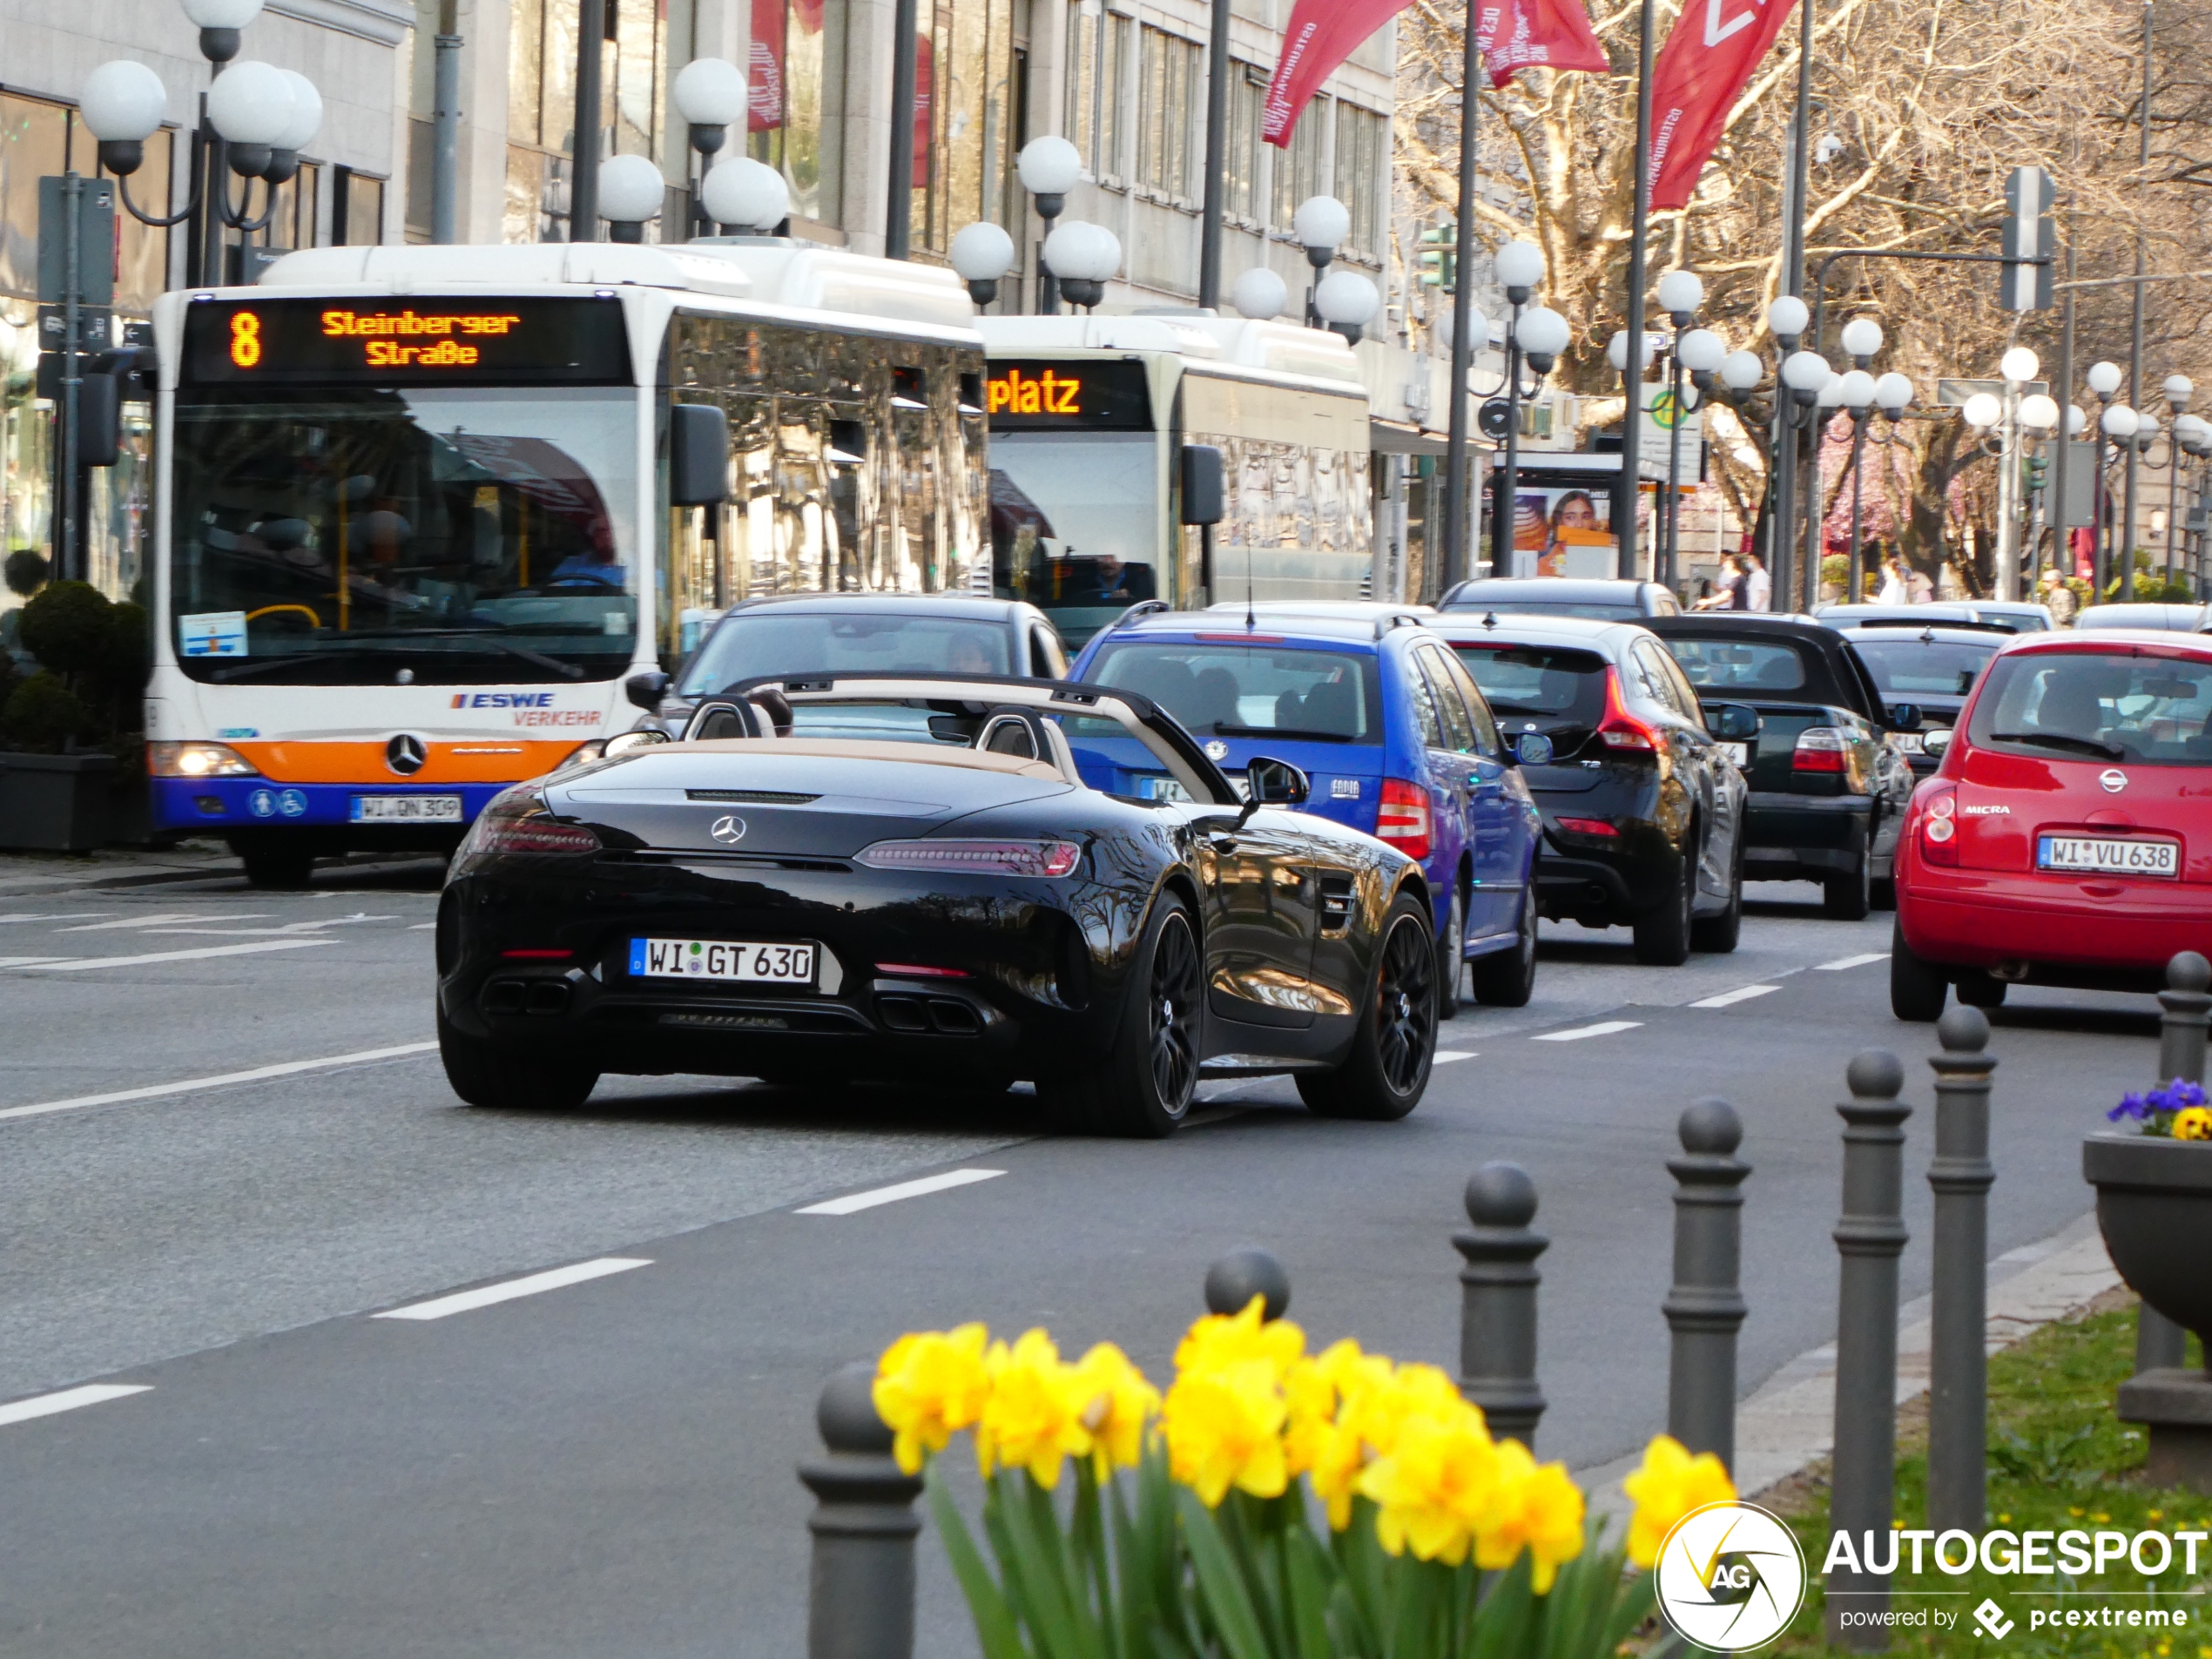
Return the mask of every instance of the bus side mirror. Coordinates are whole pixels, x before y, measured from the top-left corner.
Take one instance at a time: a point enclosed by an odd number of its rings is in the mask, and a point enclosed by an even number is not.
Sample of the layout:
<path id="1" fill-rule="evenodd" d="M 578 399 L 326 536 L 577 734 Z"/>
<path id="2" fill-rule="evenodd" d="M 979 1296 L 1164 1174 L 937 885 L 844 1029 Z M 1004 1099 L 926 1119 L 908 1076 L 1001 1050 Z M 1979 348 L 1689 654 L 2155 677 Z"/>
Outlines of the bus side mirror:
<path id="1" fill-rule="evenodd" d="M 87 373 L 81 377 L 78 396 L 78 457 L 80 464 L 91 469 L 115 466 L 121 453 L 121 415 L 118 381 L 112 374 Z"/>
<path id="2" fill-rule="evenodd" d="M 633 705 L 651 712 L 656 712 L 671 683 L 671 676 L 658 671 L 647 671 L 629 677 L 624 683 L 625 696 Z"/>
<path id="3" fill-rule="evenodd" d="M 728 431 L 727 417 L 722 408 L 713 405 L 677 403 L 671 407 L 670 441 L 670 501 L 674 506 L 704 506 L 721 503 L 728 497 Z"/>
<path id="4" fill-rule="evenodd" d="M 1219 523 L 1224 516 L 1224 475 L 1221 451 L 1216 445 L 1185 444 L 1181 450 L 1181 523 L 1186 525 L 1211 525 Z"/>

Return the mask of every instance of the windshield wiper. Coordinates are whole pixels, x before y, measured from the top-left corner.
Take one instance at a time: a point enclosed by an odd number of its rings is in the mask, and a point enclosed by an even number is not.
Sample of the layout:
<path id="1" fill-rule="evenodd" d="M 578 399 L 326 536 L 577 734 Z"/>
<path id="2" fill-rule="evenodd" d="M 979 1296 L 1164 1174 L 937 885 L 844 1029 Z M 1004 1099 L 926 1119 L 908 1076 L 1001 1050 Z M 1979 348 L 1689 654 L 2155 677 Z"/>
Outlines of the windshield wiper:
<path id="1" fill-rule="evenodd" d="M 352 637 L 386 639 L 434 637 L 469 639 L 509 653 L 572 680 L 583 678 L 583 669 L 518 644 L 487 630 L 457 629 L 398 629 L 354 631 Z"/>
<path id="2" fill-rule="evenodd" d="M 2126 752 L 2121 746 L 2100 740 L 2056 733 L 1998 732 L 1992 735 L 1991 741 L 2045 746 L 2087 753 L 2115 761 L 2125 759 Z"/>
<path id="3" fill-rule="evenodd" d="M 1264 738 L 1271 737 L 1332 742 L 1349 742 L 1353 740 L 1348 734 L 1291 727 L 1258 727 L 1217 722 L 1211 729 L 1216 736 L 1250 738 Z"/>

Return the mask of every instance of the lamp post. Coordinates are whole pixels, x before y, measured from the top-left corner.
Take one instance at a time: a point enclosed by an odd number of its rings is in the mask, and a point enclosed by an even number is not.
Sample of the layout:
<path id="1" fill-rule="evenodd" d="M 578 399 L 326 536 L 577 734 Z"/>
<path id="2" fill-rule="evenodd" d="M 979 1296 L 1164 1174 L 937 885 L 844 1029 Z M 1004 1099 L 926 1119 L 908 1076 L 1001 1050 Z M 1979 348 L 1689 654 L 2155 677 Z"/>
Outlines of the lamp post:
<path id="1" fill-rule="evenodd" d="M 1632 395 L 1630 401 L 1640 409 L 1644 375 L 1659 355 L 1659 337 L 1650 331 L 1633 337 L 1629 329 L 1617 330 L 1608 340 L 1606 354 L 1608 365 L 1622 376 L 1623 388 Z M 1633 539 L 1641 498 L 1641 455 L 1628 450 L 1630 424 L 1624 413 L 1622 429 L 1622 465 L 1617 478 L 1613 512 L 1617 550 L 1624 536 Z M 1641 340 L 1642 368 L 1635 374 L 1629 372 L 1631 338 Z M 1656 533 L 1662 523 L 1655 496 L 1654 522 Z M 1636 442 L 1641 447 L 1640 427 Z"/>
<path id="2" fill-rule="evenodd" d="M 2142 423 L 2135 410 L 2123 403 L 2110 403 L 2101 411 L 2099 425 L 2104 439 L 2111 444 L 2116 459 L 2122 452 L 2132 453 L 2132 444 Z M 2115 546 L 2107 550 L 2104 570 L 2100 573 L 2099 595 L 2102 595 L 2108 580 L 2121 583 L 2115 597 L 2122 603 L 2133 597 L 2132 576 L 2132 557 L 2128 560 L 2129 567 L 2124 573 L 2120 567 L 2123 550 Z M 2101 463 L 2099 479 L 2107 509 L 2110 503 L 2110 483 Z"/>
<path id="3" fill-rule="evenodd" d="M 966 284 L 974 303 L 980 307 L 991 303 L 997 296 L 999 281 L 1013 268 L 1016 253 L 1010 235 L 1001 227 L 988 221 L 976 221 L 954 235 L 948 251 L 952 267 Z"/>
<path id="4" fill-rule="evenodd" d="M 1817 591 L 1817 569 L 1808 582 L 1795 568 L 1793 536 L 1798 425 L 1793 392 L 1781 375 L 1781 367 L 1797 349 L 1811 319 L 1808 306 L 1792 293 L 1777 296 L 1767 307 L 1766 321 L 1777 346 L 1777 384 L 1770 446 L 1772 468 L 1766 541 L 1770 572 L 1779 610 L 1808 610 Z"/>
<path id="5" fill-rule="evenodd" d="M 1044 241 L 1043 256 L 1069 303 L 1090 311 L 1103 300 L 1105 283 L 1119 273 L 1123 251 L 1117 238 L 1104 226 L 1081 220 L 1069 220 L 1058 226 Z"/>
<path id="6" fill-rule="evenodd" d="M 699 205 L 706 219 L 723 235 L 769 235 L 790 216 L 789 185 L 779 170 L 742 154 L 723 160 L 708 171 L 699 184 Z"/>
<path id="7" fill-rule="evenodd" d="M 1352 344 L 1358 344 L 1364 327 L 1380 309 L 1381 297 L 1374 284 L 1364 275 L 1352 271 L 1336 271 L 1325 275 L 1314 287 L 1312 304 L 1321 323 Z"/>
<path id="8" fill-rule="evenodd" d="M 1037 215 L 1043 221 L 1044 233 L 1039 243 L 1039 281 L 1036 314 L 1055 314 L 1058 307 L 1059 283 L 1042 252 L 1065 206 L 1065 199 L 1081 177 L 1081 157 L 1075 145 L 1063 138 L 1048 135 L 1031 139 L 1018 154 L 1016 170 L 1022 186 L 1031 193 Z"/>
<path id="9" fill-rule="evenodd" d="M 619 155 L 603 161 L 598 172 L 598 212 L 610 223 L 609 240 L 621 244 L 638 244 L 643 242 L 644 223 L 659 216 L 665 202 L 666 183 L 658 166 L 646 158 L 636 155 Z"/>
<path id="10" fill-rule="evenodd" d="M 2176 374 L 2166 379 L 2162 389 L 2175 419 L 2175 437 L 2168 464 L 2168 506 L 2165 539 L 2165 578 L 2169 584 L 2174 581 L 2175 566 L 2175 529 L 2178 516 L 2179 420 L 2189 408 L 2194 389 L 2193 381 L 2186 375 Z"/>
<path id="11" fill-rule="evenodd" d="M 1278 316 L 1288 304 L 1288 286 L 1275 271 L 1264 266 L 1251 267 L 1240 274 L 1231 286 L 1231 300 L 1238 314 L 1248 320 L 1268 320 Z"/>
<path id="12" fill-rule="evenodd" d="M 1496 563 L 1498 544 L 1502 536 L 1509 566 L 1518 556 L 1513 544 L 1515 533 L 1521 405 L 1524 399 L 1537 390 L 1572 339 L 1571 327 L 1562 314 L 1540 305 L 1516 313 L 1508 328 L 1507 347 L 1506 461 L 1501 485 L 1504 496 L 1494 530 L 1494 575 L 1499 574 Z M 1535 384 L 1523 388 L 1521 369 L 1524 363 L 1535 375 Z"/>
<path id="13" fill-rule="evenodd" d="M 2027 465 L 2029 499 L 2027 504 L 2027 574 L 2023 578 L 2023 598 L 2033 598 L 2038 589 L 2033 572 L 2040 567 L 2044 487 L 2032 462 Z M 2061 417 L 2057 401 L 2043 393 L 2023 395 L 2019 403 L 2018 421 L 2025 448 L 2028 445 L 2041 446 L 2059 431 Z"/>
<path id="14" fill-rule="evenodd" d="M 1792 349 L 1781 361 L 1778 379 L 1789 395 L 1777 399 L 1778 416 L 1786 421 L 1787 446 L 1791 459 L 1782 475 L 1790 482 L 1793 503 L 1802 448 L 1799 434 L 1809 428 L 1814 431 L 1813 448 L 1817 466 L 1818 434 L 1814 420 L 1822 391 L 1835 374 L 1826 360 L 1815 351 Z M 1805 587 L 1806 610 L 1818 592 L 1819 566 L 1817 556 L 1807 568 L 1796 573 Z M 1777 545 L 1796 542 L 1794 519 L 1784 519 L 1777 525 Z M 1817 472 L 1811 492 L 1816 524 L 1818 503 Z"/>
<path id="15" fill-rule="evenodd" d="M 1338 248 L 1350 233 L 1349 209 L 1333 197 L 1320 195 L 1307 199 L 1294 212 L 1291 228 L 1314 273 L 1313 285 L 1309 290 L 1305 318 L 1309 327 L 1320 321 L 1314 298 Z"/>
<path id="16" fill-rule="evenodd" d="M 2201 462 L 2212 454 L 2212 423 L 2193 414 L 2184 413 L 2176 415 L 2172 428 L 2174 439 L 2185 455 Z M 2202 468 L 2191 488 L 2193 501 L 2189 523 L 2184 530 L 2195 538 L 2189 555 L 2191 561 L 2190 590 L 2202 597 L 2204 571 L 2204 533 L 2201 524 L 2203 503 Z"/>
<path id="17" fill-rule="evenodd" d="M 1877 383 L 1868 371 L 1885 339 L 1877 320 L 1861 314 L 1848 320 L 1840 332 L 1840 342 L 1855 366 L 1841 378 L 1843 403 L 1851 413 L 1853 433 L 1850 464 L 1854 482 L 1848 590 L 1851 602 L 1856 603 L 1863 590 L 1862 513 L 1863 489 L 1860 473 L 1871 410 L 1875 401 Z"/>
<path id="18" fill-rule="evenodd" d="M 2033 350 L 2018 345 L 2005 352 L 2000 365 L 2004 390 L 2000 401 L 1998 512 L 1997 598 L 2003 603 L 2020 600 L 2020 467 L 2023 448 L 2020 414 L 2024 388 L 2040 374 L 2040 361 Z"/>
<path id="19" fill-rule="evenodd" d="M 1493 257 L 1493 274 L 1503 290 L 1511 311 L 1506 327 L 1506 389 L 1507 406 L 1505 464 L 1496 511 L 1493 515 L 1491 575 L 1514 576 L 1519 446 L 1519 418 L 1521 341 L 1518 326 L 1522 310 L 1546 276 L 1547 264 L 1541 249 L 1533 243 L 1517 239 L 1502 245 Z M 1463 286 L 1472 279 L 1463 269 L 1458 278 Z M 1477 347 L 1472 336 L 1465 345 L 1470 354 Z M 1454 340 L 1455 360 L 1460 347 Z"/>
<path id="20" fill-rule="evenodd" d="M 1694 327 L 1677 334 L 1675 348 L 1678 408 L 1682 400 L 1681 375 L 1688 373 L 1700 407 L 1710 394 L 1716 375 L 1721 372 L 1731 354 L 1721 336 L 1706 328 Z M 1670 467 L 1669 537 L 1665 580 L 1671 585 L 1681 578 L 1679 547 L 1679 502 Z M 1758 369 L 1757 358 L 1751 359 L 1756 386 Z"/>
<path id="21" fill-rule="evenodd" d="M 2111 410 L 2123 376 L 2119 366 L 2106 360 L 2093 364 L 2085 374 L 2085 381 L 2100 403 L 2094 466 L 2093 583 L 2094 592 L 2101 598 L 2113 573 L 2118 525 L 2112 521 L 2110 494 L 2106 475 L 2106 444 L 2112 435 L 2102 417 Z M 2128 435 L 2132 438 L 2134 428 L 2130 424 Z"/>
<path id="22" fill-rule="evenodd" d="M 1678 268 L 1662 276 L 1656 287 L 1661 309 L 1668 314 L 1672 328 L 1672 343 L 1669 356 L 1669 453 L 1664 516 L 1661 523 L 1656 557 L 1657 580 L 1671 588 L 1674 581 L 1678 528 L 1679 435 L 1685 416 L 1683 380 L 1684 368 L 1680 351 L 1681 337 L 1694 325 L 1697 310 L 1704 296 L 1703 281 L 1691 271 Z"/>
<path id="23" fill-rule="evenodd" d="M 707 216 L 701 197 L 703 180 L 726 141 L 728 126 L 747 113 L 747 89 L 743 73 L 733 64 L 719 57 L 699 57 L 690 62 L 674 77 L 671 93 L 688 131 L 689 149 L 698 156 L 695 176 L 686 176 L 691 199 L 690 217 L 691 234 L 712 234 L 715 222 Z"/>

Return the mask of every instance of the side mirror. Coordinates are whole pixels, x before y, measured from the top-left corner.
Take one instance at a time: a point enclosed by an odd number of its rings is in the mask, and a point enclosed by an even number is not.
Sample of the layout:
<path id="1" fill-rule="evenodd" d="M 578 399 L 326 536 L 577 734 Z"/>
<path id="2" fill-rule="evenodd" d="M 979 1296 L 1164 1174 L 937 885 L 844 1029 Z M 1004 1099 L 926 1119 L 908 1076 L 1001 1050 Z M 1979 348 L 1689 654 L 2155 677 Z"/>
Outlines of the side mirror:
<path id="1" fill-rule="evenodd" d="M 1890 726 L 1892 730 L 1902 732 L 1919 732 L 1922 726 L 1922 714 L 1919 705 L 1908 703 L 1899 703 L 1890 709 Z"/>
<path id="2" fill-rule="evenodd" d="M 1311 787 L 1309 777 L 1304 771 L 1290 763 L 1265 757 L 1255 757 L 1245 768 L 1251 804 L 1298 807 L 1308 799 Z"/>
<path id="3" fill-rule="evenodd" d="M 1761 718 L 1754 708 L 1740 704 L 1716 704 L 1707 710 L 1712 734 L 1723 741 L 1746 742 L 1756 739 L 1761 729 Z"/>
<path id="4" fill-rule="evenodd" d="M 666 744 L 671 740 L 665 732 L 658 729 L 644 728 L 620 733 L 607 739 L 603 750 L 603 757 L 610 759 L 647 747 Z"/>
<path id="5" fill-rule="evenodd" d="M 1940 726 L 1926 729 L 1923 737 L 1923 752 L 1931 755 L 1941 755 L 1950 745 L 1955 735 L 1953 728 Z"/>
<path id="6" fill-rule="evenodd" d="M 121 452 L 121 416 L 118 385 L 114 374 L 89 373 L 82 374 L 78 388 L 78 462 L 87 468 L 104 468 L 116 465 Z"/>
<path id="7" fill-rule="evenodd" d="M 1524 765 L 1541 765 L 1549 764 L 1554 757 L 1554 746 L 1551 738 L 1541 733 L 1521 733 L 1508 751 L 1517 764 Z"/>
<path id="8" fill-rule="evenodd" d="M 647 671 L 629 677 L 624 683 L 625 696 L 632 705 L 649 712 L 657 712 L 671 683 L 670 676 L 659 671 Z"/>
<path id="9" fill-rule="evenodd" d="M 1203 444 L 1185 444 L 1181 450 L 1181 523 L 1186 525 L 1213 525 L 1224 517 L 1224 489 L 1222 455 L 1218 447 Z"/>
<path id="10" fill-rule="evenodd" d="M 714 405 L 677 403 L 671 407 L 669 463 L 670 502 L 674 506 L 699 506 L 718 504 L 728 498 L 728 421 L 724 410 Z"/>

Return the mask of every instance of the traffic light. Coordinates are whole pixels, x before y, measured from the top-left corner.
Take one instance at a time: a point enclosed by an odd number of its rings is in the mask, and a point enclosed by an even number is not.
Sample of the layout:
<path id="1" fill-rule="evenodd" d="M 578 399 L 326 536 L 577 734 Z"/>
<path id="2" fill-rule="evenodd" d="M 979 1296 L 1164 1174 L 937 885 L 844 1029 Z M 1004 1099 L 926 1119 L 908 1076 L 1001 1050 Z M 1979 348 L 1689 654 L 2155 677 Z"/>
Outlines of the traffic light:
<path id="1" fill-rule="evenodd" d="M 2025 465 L 2026 484 L 2030 492 L 2040 491 L 2046 487 L 2049 466 L 2049 458 L 2039 453 L 2027 457 Z"/>
<path id="2" fill-rule="evenodd" d="M 1420 280 L 1422 284 L 1450 293 L 1455 290 L 1457 227 L 1454 222 L 1447 219 L 1424 230 L 1420 235 Z"/>

